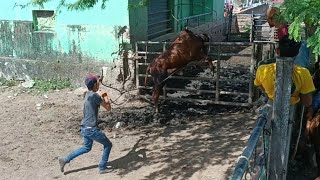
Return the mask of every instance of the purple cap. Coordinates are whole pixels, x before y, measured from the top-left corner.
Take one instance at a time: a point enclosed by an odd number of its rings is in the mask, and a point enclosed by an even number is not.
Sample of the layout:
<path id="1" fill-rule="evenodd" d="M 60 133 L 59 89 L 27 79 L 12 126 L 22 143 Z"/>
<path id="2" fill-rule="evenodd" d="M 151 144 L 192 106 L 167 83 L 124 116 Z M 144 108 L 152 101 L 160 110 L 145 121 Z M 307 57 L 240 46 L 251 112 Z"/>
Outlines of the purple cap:
<path id="1" fill-rule="evenodd" d="M 98 77 L 94 75 L 88 75 L 85 79 L 85 85 L 86 85 L 88 89 L 92 89 L 93 88 L 95 83 L 97 83 Z"/>

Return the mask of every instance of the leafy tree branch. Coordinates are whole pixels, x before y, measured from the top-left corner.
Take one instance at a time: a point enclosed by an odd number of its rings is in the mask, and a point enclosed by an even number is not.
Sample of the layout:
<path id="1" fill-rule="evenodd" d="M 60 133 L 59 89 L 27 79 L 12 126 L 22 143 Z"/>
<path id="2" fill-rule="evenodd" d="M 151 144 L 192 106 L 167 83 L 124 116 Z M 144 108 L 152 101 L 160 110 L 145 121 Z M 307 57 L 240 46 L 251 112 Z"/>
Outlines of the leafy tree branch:
<path id="1" fill-rule="evenodd" d="M 283 20 L 289 24 L 290 24 L 289 28 L 289 32 L 290 38 L 294 38 L 297 41 L 301 41 L 301 33 L 304 28 L 300 25 L 304 23 L 308 32 L 307 45 L 313 49 L 313 53 L 320 55 L 320 10 L 319 12 L 320 6 L 320 0 L 286 0 L 280 7 L 280 15 Z"/>
<path id="2" fill-rule="evenodd" d="M 89 9 L 99 4 L 100 2 L 101 9 L 105 9 L 107 5 L 107 1 L 109 0 L 78 0 L 72 3 L 65 2 L 68 0 L 57 0 L 55 1 L 59 1 L 58 9 L 62 7 L 64 7 L 71 11 L 74 10 L 80 11 Z M 37 6 L 44 8 L 44 5 L 49 2 L 54 0 L 31 0 L 30 2 L 25 5 L 18 5 L 22 7 L 22 8 L 28 6 L 28 5 Z M 128 7 L 129 8 L 135 8 L 140 7 L 147 6 L 149 2 L 149 0 L 139 0 L 136 4 L 134 3 L 130 3 Z"/>

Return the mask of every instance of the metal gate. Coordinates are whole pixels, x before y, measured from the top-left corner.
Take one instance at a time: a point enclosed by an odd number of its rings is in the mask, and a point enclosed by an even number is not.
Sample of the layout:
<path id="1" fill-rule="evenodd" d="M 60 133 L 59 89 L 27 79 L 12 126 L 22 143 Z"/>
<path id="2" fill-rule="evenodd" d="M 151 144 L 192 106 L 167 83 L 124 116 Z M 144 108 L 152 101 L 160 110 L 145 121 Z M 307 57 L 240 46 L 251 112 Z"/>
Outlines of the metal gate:
<path id="1" fill-rule="evenodd" d="M 200 61 L 189 63 L 185 68 L 168 78 L 167 85 L 163 88 L 163 92 L 160 99 L 169 100 L 190 102 L 202 104 L 220 104 L 225 105 L 248 106 L 252 105 L 254 93 L 253 80 L 254 72 L 256 64 L 255 53 L 257 44 L 265 44 L 270 42 L 256 42 L 252 43 L 248 42 L 210 42 L 208 44 L 211 50 L 209 55 L 215 59 L 216 69 L 213 75 L 206 64 Z M 144 79 L 146 76 L 146 69 L 150 62 L 165 50 L 171 44 L 167 42 L 151 42 L 141 41 L 136 43 L 137 54 L 138 58 L 136 64 L 136 83 L 141 95 L 150 98 L 150 93 L 152 88 L 152 84 L 144 86 Z M 150 75 L 147 76 L 150 80 Z M 184 75 L 178 75 L 182 73 Z"/>

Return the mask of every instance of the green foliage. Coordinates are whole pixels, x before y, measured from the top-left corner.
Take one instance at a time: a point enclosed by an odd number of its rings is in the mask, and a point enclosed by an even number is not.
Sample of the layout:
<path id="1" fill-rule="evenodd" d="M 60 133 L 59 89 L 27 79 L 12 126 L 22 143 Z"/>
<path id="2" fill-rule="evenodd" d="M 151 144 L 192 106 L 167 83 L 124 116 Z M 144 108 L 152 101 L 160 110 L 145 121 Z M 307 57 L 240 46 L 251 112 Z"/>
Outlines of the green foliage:
<path id="1" fill-rule="evenodd" d="M 59 0 L 59 2 L 58 9 L 62 7 L 66 7 L 69 10 L 84 10 L 89 9 L 93 7 L 100 1 L 101 1 L 101 8 L 104 9 L 105 9 L 107 0 L 78 0 L 73 3 L 67 3 L 66 0 Z M 44 8 L 44 4 L 47 3 L 53 0 L 31 0 L 30 4 L 34 6 L 38 6 L 42 8 Z"/>
<path id="2" fill-rule="evenodd" d="M 0 86 L 6 86 L 10 87 L 18 85 L 18 82 L 14 80 L 8 80 L 2 77 L 0 79 Z"/>
<path id="3" fill-rule="evenodd" d="M 35 83 L 33 88 L 41 92 L 45 92 L 51 90 L 58 90 L 66 88 L 71 87 L 71 82 L 68 80 L 60 80 L 58 79 L 46 80 L 37 79 L 36 78 Z"/>
<path id="4" fill-rule="evenodd" d="M 289 29 L 289 34 L 290 38 L 294 38 L 297 41 L 301 41 L 301 35 L 303 28 L 300 24 L 305 23 L 307 29 L 310 36 L 308 37 L 307 42 L 308 46 L 312 48 L 314 54 L 320 55 L 320 10 L 319 12 L 320 6 L 320 0 L 287 0 L 280 6 L 281 18 L 290 24 Z"/>
<path id="5" fill-rule="evenodd" d="M 57 8 L 59 11 L 59 9 L 64 7 L 69 10 L 80 10 L 78 11 L 89 9 L 93 7 L 99 3 L 100 1 L 101 3 L 101 9 L 105 9 L 106 8 L 106 4 L 108 0 L 77 0 L 73 3 L 67 3 L 66 0 L 56 0 L 59 1 L 59 4 Z M 53 0 L 31 0 L 30 2 L 25 5 L 18 5 L 22 7 L 22 8 L 28 6 L 26 5 L 38 6 L 42 8 L 44 8 L 44 4 L 45 4 Z M 140 1 L 136 4 L 129 4 L 128 8 L 137 8 L 147 6 L 149 2 L 149 0 L 138 0 Z"/>

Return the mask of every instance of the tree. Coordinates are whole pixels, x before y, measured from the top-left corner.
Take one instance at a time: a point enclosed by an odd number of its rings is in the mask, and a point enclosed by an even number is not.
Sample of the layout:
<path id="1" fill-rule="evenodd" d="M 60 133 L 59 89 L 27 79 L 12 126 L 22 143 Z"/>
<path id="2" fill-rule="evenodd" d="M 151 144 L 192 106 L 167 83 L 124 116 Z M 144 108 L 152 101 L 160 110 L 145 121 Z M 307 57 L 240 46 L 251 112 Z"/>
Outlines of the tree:
<path id="1" fill-rule="evenodd" d="M 71 3 L 65 2 L 68 0 L 57 0 L 55 1 L 59 1 L 58 9 L 61 9 L 59 8 L 64 7 L 68 9 L 69 10 L 84 10 L 89 9 L 100 3 L 101 3 L 101 8 L 105 10 L 106 4 L 108 0 L 78 0 L 73 3 Z M 43 8 L 45 3 L 47 3 L 53 0 L 31 0 L 27 5 L 39 6 Z M 148 4 L 149 0 L 138 0 L 140 1 L 136 4 L 130 4 L 128 8 L 132 8 L 136 7 L 145 6 Z M 25 4 L 24 6 L 26 6 Z"/>
<path id="2" fill-rule="evenodd" d="M 280 18 L 286 22 L 290 24 L 289 29 L 289 34 L 290 38 L 294 38 L 297 41 L 301 41 L 301 36 L 302 28 L 301 24 L 304 23 L 308 31 L 308 35 L 307 42 L 308 45 L 313 51 L 316 55 L 320 55 L 320 10 L 319 12 L 320 6 L 320 0 L 286 0 L 280 7 Z"/>

